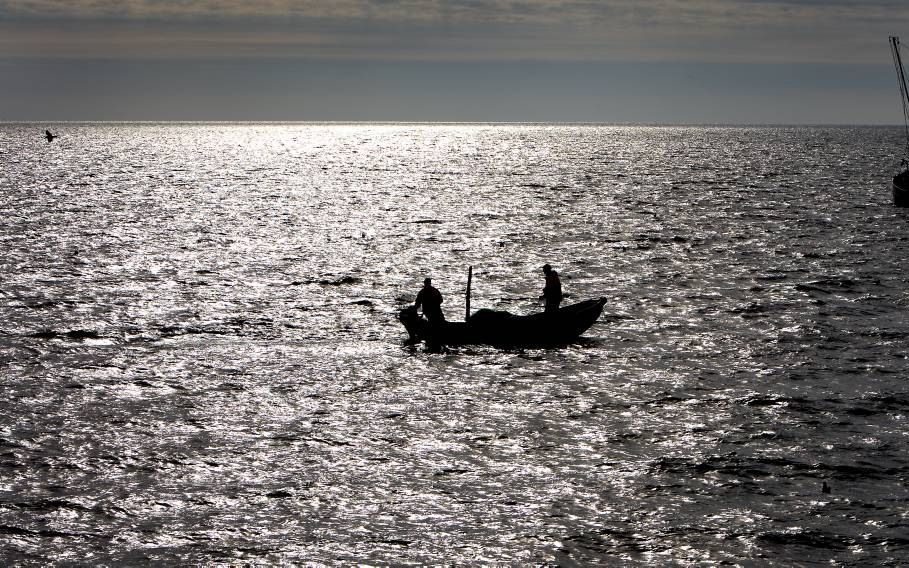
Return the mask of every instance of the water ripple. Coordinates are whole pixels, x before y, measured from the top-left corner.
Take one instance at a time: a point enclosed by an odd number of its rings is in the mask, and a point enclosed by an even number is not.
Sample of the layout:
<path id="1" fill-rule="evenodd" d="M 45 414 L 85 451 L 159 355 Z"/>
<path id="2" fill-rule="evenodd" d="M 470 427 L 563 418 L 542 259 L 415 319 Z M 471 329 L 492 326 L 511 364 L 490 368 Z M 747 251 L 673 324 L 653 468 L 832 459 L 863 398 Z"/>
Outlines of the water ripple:
<path id="1" fill-rule="evenodd" d="M 906 213 L 889 205 L 888 182 L 901 134 L 888 128 L 697 128 L 566 125 L 70 124 L 48 145 L 34 124 L 2 124 L 0 312 L 0 530 L 6 542 L 0 557 L 7 564 L 133 564 L 292 563 L 628 565 L 811 564 L 888 565 L 909 559 L 903 512 L 908 501 L 905 447 L 907 344 Z M 579 344 L 556 350 L 502 350 L 472 346 L 432 353 L 405 344 L 395 317 L 428 275 L 443 290 L 448 319 L 461 319 L 467 266 L 474 266 L 472 307 L 537 312 L 543 262 L 555 264 L 572 299 L 607 296 L 607 312 Z"/>

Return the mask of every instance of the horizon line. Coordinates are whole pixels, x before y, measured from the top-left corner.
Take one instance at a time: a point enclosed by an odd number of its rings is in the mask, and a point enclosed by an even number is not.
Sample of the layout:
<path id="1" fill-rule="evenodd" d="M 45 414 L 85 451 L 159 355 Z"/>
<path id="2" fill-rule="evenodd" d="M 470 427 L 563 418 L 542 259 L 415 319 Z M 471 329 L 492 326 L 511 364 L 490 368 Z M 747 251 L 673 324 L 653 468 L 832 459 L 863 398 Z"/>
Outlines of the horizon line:
<path id="1" fill-rule="evenodd" d="M 768 127 L 814 127 L 821 128 L 852 127 L 887 128 L 896 127 L 903 128 L 905 124 L 893 123 L 800 123 L 782 122 L 778 123 L 766 122 L 747 123 L 727 122 L 646 122 L 634 121 L 630 122 L 612 121 L 603 122 L 592 121 L 459 121 L 441 120 L 437 121 L 417 120 L 246 120 L 242 119 L 230 120 L 179 120 L 163 119 L 127 120 L 123 119 L 109 120 L 76 119 L 56 120 L 5 120 L 0 120 L 0 125 L 31 124 L 50 125 L 55 124 L 269 124 L 355 125 L 359 124 L 370 125 L 546 125 L 610 126 L 621 127 L 639 126 L 644 127 Z"/>

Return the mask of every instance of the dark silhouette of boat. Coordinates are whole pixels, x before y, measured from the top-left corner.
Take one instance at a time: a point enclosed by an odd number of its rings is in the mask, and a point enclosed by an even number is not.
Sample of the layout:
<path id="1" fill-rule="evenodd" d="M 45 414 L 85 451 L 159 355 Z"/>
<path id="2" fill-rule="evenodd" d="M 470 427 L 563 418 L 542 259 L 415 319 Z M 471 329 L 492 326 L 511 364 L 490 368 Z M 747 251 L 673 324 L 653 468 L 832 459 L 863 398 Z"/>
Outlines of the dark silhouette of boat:
<path id="1" fill-rule="evenodd" d="M 890 46 L 897 74 L 902 104 L 906 140 L 905 157 L 902 161 L 902 171 L 893 177 L 892 182 L 893 201 L 895 206 L 902 207 L 909 207 L 909 87 L 907 83 L 901 55 L 901 45 L 898 37 L 890 36 Z"/>
<path id="2" fill-rule="evenodd" d="M 909 207 L 909 168 L 894 176 L 892 182 L 893 200 L 895 205 L 899 207 Z"/>
<path id="3" fill-rule="evenodd" d="M 514 315 L 508 312 L 483 309 L 473 314 L 464 322 L 440 322 L 432 325 L 424 318 L 418 315 L 416 308 L 411 306 L 400 311 L 399 319 L 410 334 L 409 342 L 425 341 L 428 346 L 482 344 L 505 347 L 538 347 L 567 345 L 575 341 L 597 321 L 606 302 L 605 298 L 584 301 L 563 307 L 556 311 L 535 313 L 530 315 Z"/>

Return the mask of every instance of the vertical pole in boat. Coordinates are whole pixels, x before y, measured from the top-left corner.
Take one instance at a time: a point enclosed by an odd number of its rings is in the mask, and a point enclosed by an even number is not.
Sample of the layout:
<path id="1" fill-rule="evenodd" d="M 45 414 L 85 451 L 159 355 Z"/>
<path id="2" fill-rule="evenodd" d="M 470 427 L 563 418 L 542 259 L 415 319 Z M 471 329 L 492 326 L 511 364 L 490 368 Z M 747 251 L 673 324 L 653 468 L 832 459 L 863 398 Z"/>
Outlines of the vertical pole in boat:
<path id="1" fill-rule="evenodd" d="M 468 275 L 466 293 L 466 305 L 465 322 L 469 321 L 470 315 L 470 304 L 471 292 L 472 270 L 472 266 L 469 266 L 469 270 Z"/>

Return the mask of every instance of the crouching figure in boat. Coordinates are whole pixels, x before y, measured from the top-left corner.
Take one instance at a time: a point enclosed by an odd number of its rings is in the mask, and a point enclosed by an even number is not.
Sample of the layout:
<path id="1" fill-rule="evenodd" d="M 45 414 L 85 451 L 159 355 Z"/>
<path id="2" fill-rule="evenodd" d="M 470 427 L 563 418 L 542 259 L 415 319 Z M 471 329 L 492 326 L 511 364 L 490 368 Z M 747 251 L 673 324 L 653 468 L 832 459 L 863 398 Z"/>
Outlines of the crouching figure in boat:
<path id="1" fill-rule="evenodd" d="M 442 312 L 441 305 L 444 300 L 442 295 L 439 290 L 432 286 L 431 279 L 427 277 L 424 280 L 424 286 L 418 293 L 413 307 L 415 312 L 422 306 L 423 310 L 423 314 L 431 325 L 437 325 L 445 321 L 444 313 Z"/>

